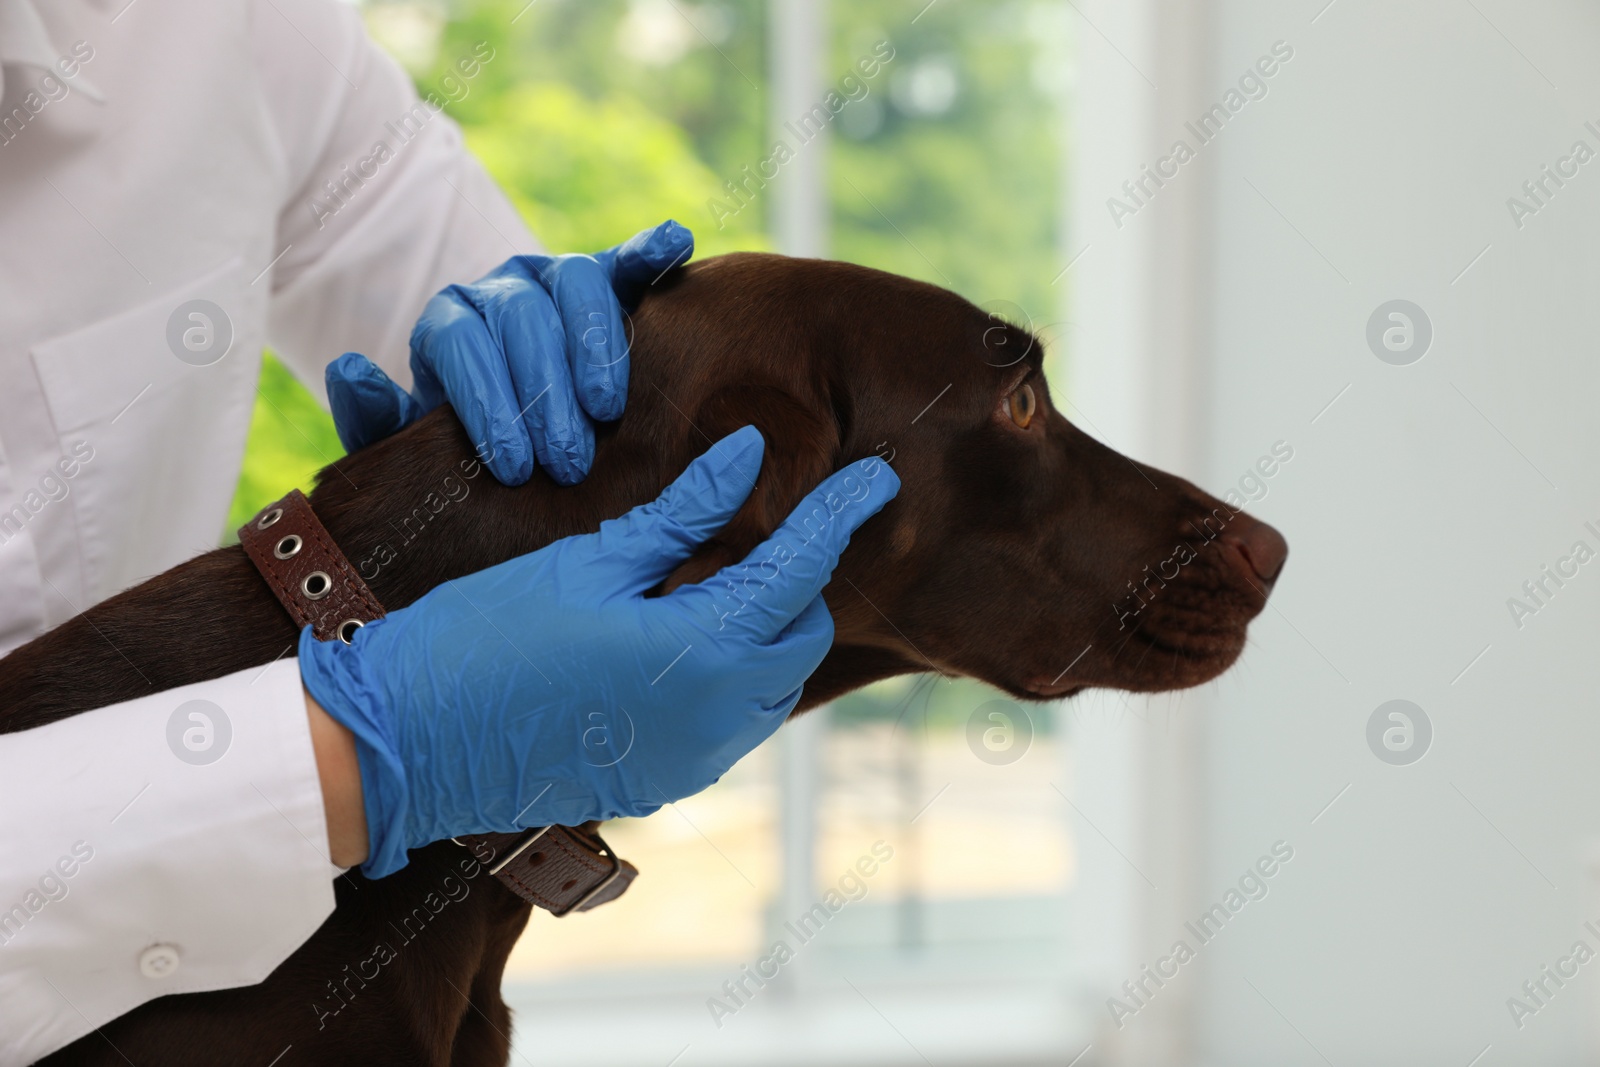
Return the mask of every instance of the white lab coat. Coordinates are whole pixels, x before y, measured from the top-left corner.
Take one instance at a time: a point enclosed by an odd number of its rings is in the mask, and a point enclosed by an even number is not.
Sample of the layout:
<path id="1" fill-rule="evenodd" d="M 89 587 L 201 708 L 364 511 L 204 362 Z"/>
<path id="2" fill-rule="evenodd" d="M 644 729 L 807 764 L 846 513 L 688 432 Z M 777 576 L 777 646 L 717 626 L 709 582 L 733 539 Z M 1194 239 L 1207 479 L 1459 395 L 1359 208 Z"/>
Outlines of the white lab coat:
<path id="1" fill-rule="evenodd" d="M 443 116 L 418 103 L 407 77 L 366 38 L 354 7 L 326 0 L 0 0 L 0 623 L 0 654 L 112 594 L 217 544 L 239 470 L 265 343 L 320 395 L 323 366 L 344 350 L 362 351 L 408 385 L 406 337 L 428 297 L 449 282 L 473 280 L 512 254 L 538 247 Z M 0 736 L 0 1066 L 28 1062 L 157 995 L 248 984 L 261 979 L 316 928 L 333 906 L 322 805 L 294 659 L 273 667 L 96 711 L 21 735 Z M 222 759 L 186 763 L 172 737 L 213 728 L 176 711 L 192 699 L 221 707 L 231 733 Z M 173 633 L 173 641 L 205 641 L 208 635 Z"/>

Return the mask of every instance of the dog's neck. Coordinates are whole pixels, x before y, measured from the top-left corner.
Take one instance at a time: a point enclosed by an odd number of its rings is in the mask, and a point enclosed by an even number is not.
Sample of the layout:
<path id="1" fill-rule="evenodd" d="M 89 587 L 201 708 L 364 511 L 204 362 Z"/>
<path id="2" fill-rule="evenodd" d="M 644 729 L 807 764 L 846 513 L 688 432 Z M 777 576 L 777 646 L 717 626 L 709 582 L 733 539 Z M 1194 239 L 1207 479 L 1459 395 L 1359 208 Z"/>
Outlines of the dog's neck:
<path id="1" fill-rule="evenodd" d="M 604 520 L 654 499 L 692 457 L 688 448 L 681 457 L 667 446 L 646 451 L 621 438 L 602 439 L 592 474 L 576 487 L 557 487 L 537 471 L 529 485 L 511 489 L 499 484 L 478 459 L 456 419 L 445 408 L 404 432 L 404 439 L 350 456 L 324 472 L 311 498 L 320 518 L 388 610 L 405 606 L 441 583 L 538 549 L 567 536 L 591 532 Z M 804 711 L 871 682 L 898 675 L 937 668 L 914 650 L 861 587 L 864 578 L 841 573 L 825 594 L 835 619 L 835 647 L 807 685 L 798 710 Z M 665 585 L 669 589 L 684 580 L 696 580 L 743 556 L 755 545 L 743 543 L 770 533 L 762 524 L 726 541 L 714 541 Z M 648 419 L 653 406 L 645 396 L 629 415 Z M 797 499 L 779 501 L 779 513 L 787 514 Z"/>

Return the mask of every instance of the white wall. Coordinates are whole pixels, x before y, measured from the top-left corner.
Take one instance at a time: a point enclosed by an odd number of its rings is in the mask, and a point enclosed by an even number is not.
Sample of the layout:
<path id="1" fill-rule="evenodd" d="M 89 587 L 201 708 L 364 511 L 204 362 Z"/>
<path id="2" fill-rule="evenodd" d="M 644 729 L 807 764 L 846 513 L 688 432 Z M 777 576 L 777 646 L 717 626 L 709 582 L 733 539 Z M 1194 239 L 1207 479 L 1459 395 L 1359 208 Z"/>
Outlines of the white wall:
<path id="1" fill-rule="evenodd" d="M 1155 892 L 1105 865 L 1084 872 L 1086 894 L 1120 879 L 1136 904 L 1101 929 L 1104 956 L 1126 966 L 1175 937 L 1277 839 L 1296 849 L 1264 900 L 1247 905 L 1105 1048 L 1133 1063 L 1153 1044 L 1177 1050 L 1165 1063 L 1284 1064 L 1550 1064 L 1593 1062 L 1600 959 L 1587 965 L 1519 1030 L 1505 1001 L 1581 938 L 1599 953 L 1600 897 L 1586 863 L 1600 834 L 1600 560 L 1588 565 L 1519 631 L 1505 601 L 1580 538 L 1600 551 L 1600 466 L 1595 315 L 1600 157 L 1517 229 L 1505 201 L 1580 139 L 1600 153 L 1600 39 L 1596 4 L 1493 1 L 1163 4 L 1082 4 L 1080 80 L 1074 227 L 1091 251 L 1074 270 L 1077 397 L 1115 443 L 1223 491 L 1281 439 L 1295 449 L 1255 511 L 1288 535 L 1291 562 L 1242 664 L 1180 707 L 1194 762 L 1186 765 L 1159 733 L 1135 721 L 1108 752 L 1099 802 L 1133 812 L 1129 855 L 1175 869 Z M 1295 55 L 1149 205 L 1115 229 L 1104 200 L 1183 130 L 1280 39 Z M 1409 767 L 1381 763 L 1365 740 L 1368 716 L 1393 697 L 1420 704 L 1436 731 L 1428 754 Z M 1372 310 L 1396 297 L 1415 301 L 1433 321 L 1432 349 L 1409 367 L 1381 363 L 1364 338 Z M 1183 790 L 1151 779 L 1151 769 L 1175 758 Z M 1162 324 L 1195 331 L 1189 341 L 1161 340 Z M 1154 422 L 1177 407 L 1189 420 Z"/>

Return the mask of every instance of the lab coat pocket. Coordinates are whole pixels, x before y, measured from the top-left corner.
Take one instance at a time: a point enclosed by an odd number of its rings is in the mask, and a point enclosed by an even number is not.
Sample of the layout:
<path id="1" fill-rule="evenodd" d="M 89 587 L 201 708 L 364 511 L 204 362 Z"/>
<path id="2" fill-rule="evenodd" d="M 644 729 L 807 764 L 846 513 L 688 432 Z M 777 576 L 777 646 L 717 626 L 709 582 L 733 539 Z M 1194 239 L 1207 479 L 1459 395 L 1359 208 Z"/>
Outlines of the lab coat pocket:
<path id="1" fill-rule="evenodd" d="M 217 544 L 237 477 L 248 430 L 260 357 L 266 289 L 256 292 L 244 280 L 238 258 L 188 283 L 111 317 L 34 346 L 31 353 L 65 457 L 78 461 L 71 494 L 84 568 L 85 596 L 95 602 Z"/>

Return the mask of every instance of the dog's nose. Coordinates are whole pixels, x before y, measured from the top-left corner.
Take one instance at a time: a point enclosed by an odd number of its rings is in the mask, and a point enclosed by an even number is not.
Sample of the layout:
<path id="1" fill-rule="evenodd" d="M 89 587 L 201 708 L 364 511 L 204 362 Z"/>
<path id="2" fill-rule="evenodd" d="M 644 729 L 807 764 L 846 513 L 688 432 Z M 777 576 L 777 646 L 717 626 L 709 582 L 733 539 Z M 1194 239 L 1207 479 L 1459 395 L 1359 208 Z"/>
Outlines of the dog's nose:
<path id="1" fill-rule="evenodd" d="M 1246 516 L 1241 516 L 1243 523 L 1223 536 L 1227 546 L 1239 555 L 1250 573 L 1258 580 L 1270 586 L 1281 573 L 1288 554 L 1288 544 L 1279 532 L 1269 525 Z"/>

